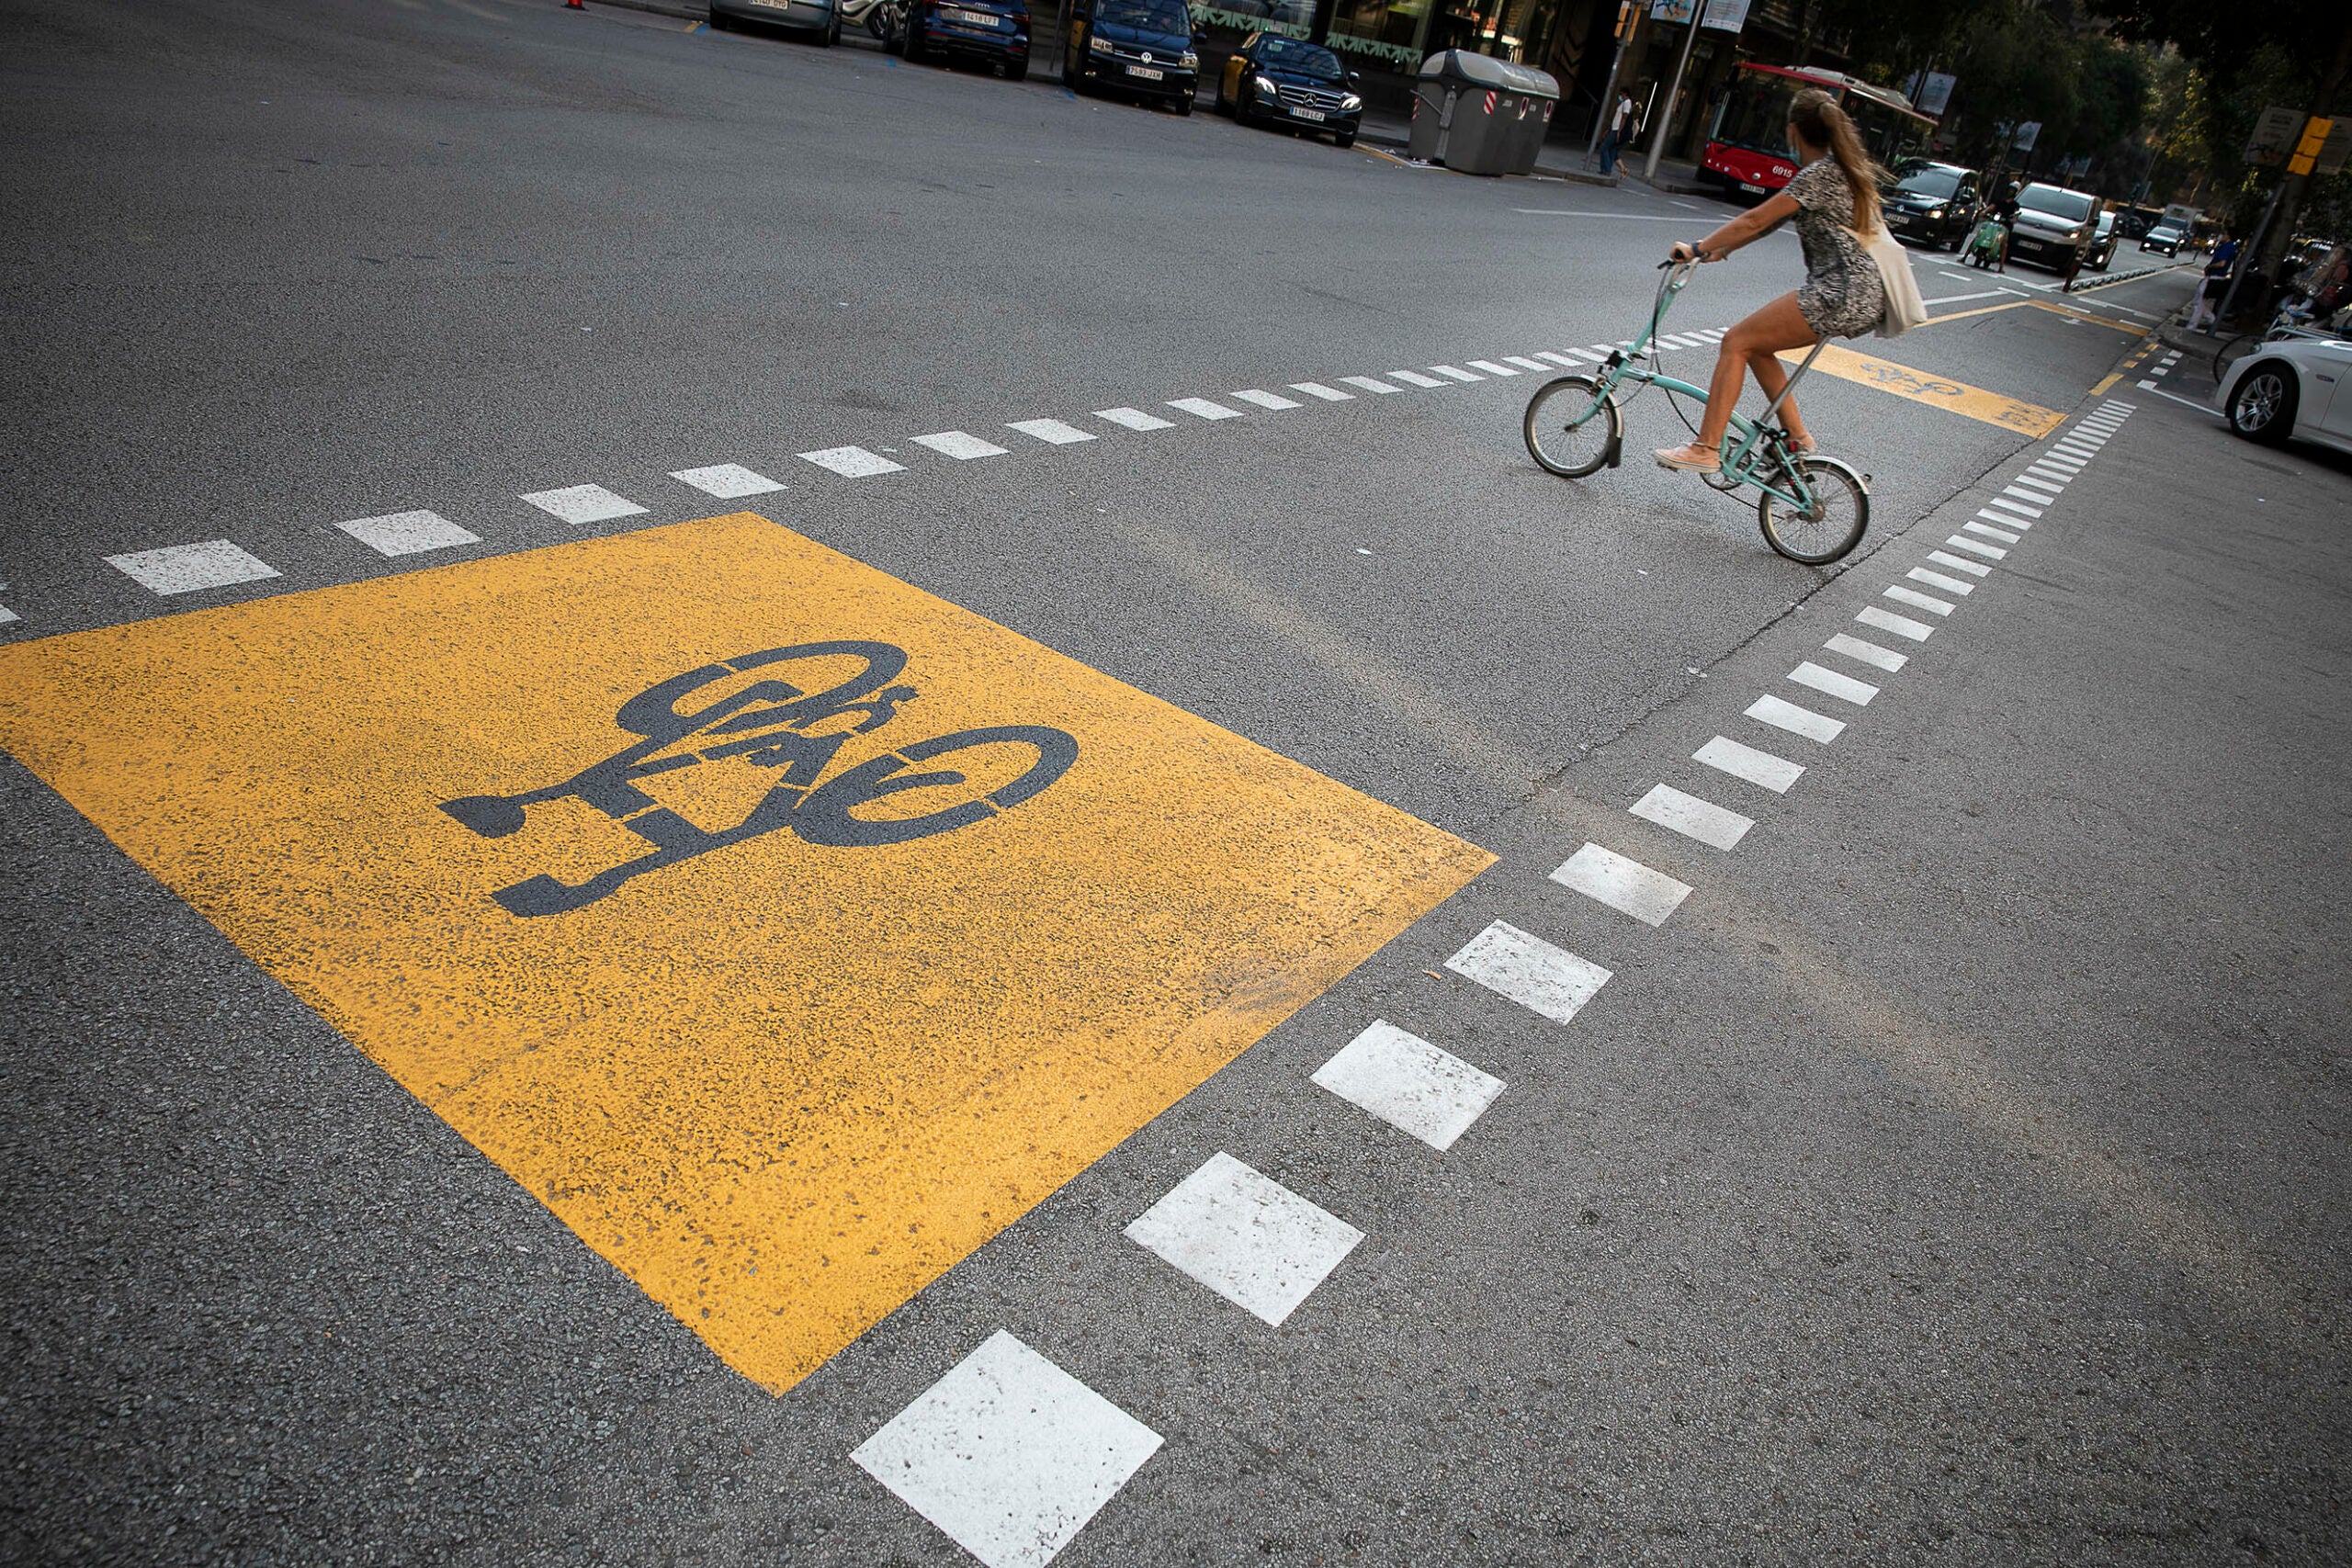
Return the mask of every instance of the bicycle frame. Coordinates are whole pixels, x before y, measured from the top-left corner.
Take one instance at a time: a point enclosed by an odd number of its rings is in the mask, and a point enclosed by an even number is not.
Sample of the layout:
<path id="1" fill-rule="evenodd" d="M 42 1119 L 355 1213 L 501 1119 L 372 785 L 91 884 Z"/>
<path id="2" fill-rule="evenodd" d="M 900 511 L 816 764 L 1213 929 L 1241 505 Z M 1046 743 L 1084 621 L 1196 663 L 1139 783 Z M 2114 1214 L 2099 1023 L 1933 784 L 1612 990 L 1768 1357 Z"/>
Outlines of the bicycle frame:
<path id="1" fill-rule="evenodd" d="M 1713 480 L 1722 490 L 1753 487 L 1810 515 L 1820 503 L 1802 471 L 1791 462 L 1783 434 L 1770 423 L 1826 344 L 1818 340 L 1761 415 L 1753 422 L 1734 410 L 1719 457 L 1719 470 Z M 1614 349 L 1601 367 L 1597 399 L 1587 419 L 1627 383 L 1657 387 L 1705 402 L 1709 390 L 1639 363 L 1655 357 L 1652 349 L 1666 313 L 1696 270 L 1696 262 L 1673 263 L 1644 330 L 1629 348 Z M 1770 473 L 1786 481 L 1787 489 L 1766 476 L 1768 464 Z"/>

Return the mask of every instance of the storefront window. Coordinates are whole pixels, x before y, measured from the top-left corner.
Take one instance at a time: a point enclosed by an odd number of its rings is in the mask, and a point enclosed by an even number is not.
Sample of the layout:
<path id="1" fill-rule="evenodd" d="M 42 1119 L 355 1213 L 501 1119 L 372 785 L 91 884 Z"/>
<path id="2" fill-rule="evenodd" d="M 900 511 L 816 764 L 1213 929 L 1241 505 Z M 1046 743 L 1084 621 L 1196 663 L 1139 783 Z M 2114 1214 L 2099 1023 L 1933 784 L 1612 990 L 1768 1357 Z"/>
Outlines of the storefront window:
<path id="1" fill-rule="evenodd" d="M 1194 0 L 1189 7 L 1195 28 L 1219 28 L 1239 35 L 1264 32 L 1303 39 L 1311 36 L 1314 7 L 1314 0 Z"/>
<path id="2" fill-rule="evenodd" d="M 1337 0 L 1331 21 L 1329 43 L 1344 55 L 1408 73 L 1417 69 L 1423 55 L 1419 44 L 1422 24 L 1432 0 Z"/>

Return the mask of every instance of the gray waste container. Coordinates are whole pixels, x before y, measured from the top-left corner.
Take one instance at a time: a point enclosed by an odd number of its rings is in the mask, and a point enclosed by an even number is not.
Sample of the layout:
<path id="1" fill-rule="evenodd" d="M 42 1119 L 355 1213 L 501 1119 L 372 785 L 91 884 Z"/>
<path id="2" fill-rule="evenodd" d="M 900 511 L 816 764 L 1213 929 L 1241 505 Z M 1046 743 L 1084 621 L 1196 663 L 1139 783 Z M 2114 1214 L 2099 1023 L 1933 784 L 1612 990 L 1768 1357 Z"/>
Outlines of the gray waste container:
<path id="1" fill-rule="evenodd" d="M 1430 55 L 1419 69 L 1408 151 L 1413 158 L 1438 163 L 1458 172 L 1496 175 L 1529 173 L 1533 167 L 1559 94 L 1556 81 L 1545 72 L 1458 49 Z"/>

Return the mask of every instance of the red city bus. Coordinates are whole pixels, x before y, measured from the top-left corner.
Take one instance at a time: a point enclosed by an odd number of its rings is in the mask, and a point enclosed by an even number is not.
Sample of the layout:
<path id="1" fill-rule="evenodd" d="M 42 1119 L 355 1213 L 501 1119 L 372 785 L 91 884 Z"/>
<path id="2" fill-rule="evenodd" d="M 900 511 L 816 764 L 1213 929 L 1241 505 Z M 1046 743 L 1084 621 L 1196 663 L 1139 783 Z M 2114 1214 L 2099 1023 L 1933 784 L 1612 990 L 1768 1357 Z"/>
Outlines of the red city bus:
<path id="1" fill-rule="evenodd" d="M 1938 121 L 1915 110 L 1901 94 L 1834 71 L 1743 62 L 1718 107 L 1702 159 L 1702 175 L 1755 197 L 1779 192 L 1794 175 L 1797 167 L 1787 145 L 1788 110 L 1794 93 L 1811 86 L 1829 91 L 1855 123 L 1868 152 L 1884 168 L 1923 150 Z"/>

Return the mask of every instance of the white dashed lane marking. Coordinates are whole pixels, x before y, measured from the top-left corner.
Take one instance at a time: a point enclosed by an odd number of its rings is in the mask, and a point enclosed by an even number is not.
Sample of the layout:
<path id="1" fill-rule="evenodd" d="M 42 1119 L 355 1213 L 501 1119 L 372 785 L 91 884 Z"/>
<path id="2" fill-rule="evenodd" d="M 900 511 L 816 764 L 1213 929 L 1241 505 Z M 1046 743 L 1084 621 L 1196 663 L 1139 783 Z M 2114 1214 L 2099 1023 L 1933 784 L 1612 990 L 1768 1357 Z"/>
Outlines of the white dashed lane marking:
<path id="1" fill-rule="evenodd" d="M 1363 1233 L 1221 1150 L 1125 1229 L 1130 1240 L 1272 1326 L 1281 1325 L 1363 1237 Z"/>
<path id="2" fill-rule="evenodd" d="M 1540 373 L 1548 373 L 1549 367 L 1538 360 L 1520 355 L 1504 355 L 1501 360 L 1505 364 Z"/>
<path id="3" fill-rule="evenodd" d="M 1908 660 L 1908 656 L 1844 633 L 1839 633 L 1829 638 L 1824 645 L 1826 649 L 1889 672 L 1899 671 Z"/>
<path id="4" fill-rule="evenodd" d="M 1410 386 L 1425 389 L 1442 387 L 1448 384 L 1438 378 L 1424 375 L 1417 371 L 1404 370 L 1393 370 L 1384 373 L 1390 379 L 1403 382 Z"/>
<path id="5" fill-rule="evenodd" d="M 339 530 L 390 558 L 480 542 L 480 536 L 431 510 L 417 510 L 373 517 L 350 520 L 334 525 Z"/>
<path id="6" fill-rule="evenodd" d="M 1123 406 L 1095 412 L 1093 417 L 1127 430 L 1142 432 L 1174 428 L 1174 422 L 1135 408 Z"/>
<path id="7" fill-rule="evenodd" d="M 801 459 L 845 478 L 862 478 L 902 471 L 904 467 L 888 458 L 857 446 L 853 446 L 822 449 L 797 454 Z"/>
<path id="8" fill-rule="evenodd" d="M 1092 434 L 1079 429 L 1058 419 L 1042 418 L 1011 423 L 1006 427 L 1047 444 L 1056 446 L 1071 445 L 1097 439 Z"/>
<path id="9" fill-rule="evenodd" d="M 1217 421 L 1245 417 L 1242 412 L 1204 398 L 1189 397 L 1169 400 L 1168 406 L 1209 421 Z"/>
<path id="10" fill-rule="evenodd" d="M 721 499 L 736 499 L 784 491 L 786 486 L 739 464 L 725 463 L 712 466 L 673 471 L 670 476 L 690 487 Z"/>
<path id="11" fill-rule="evenodd" d="M 2030 516 L 2037 519 L 2043 515 L 2044 504 L 2049 498 L 2040 493 L 2012 484 L 2004 488 L 2001 495 L 2023 503 L 2020 509 Z M 1996 504 L 2002 503 L 1996 499 Z"/>
<path id="12" fill-rule="evenodd" d="M 1634 815 L 1714 848 L 1726 851 L 1734 849 L 1754 825 L 1752 818 L 1660 783 L 1628 810 Z"/>
<path id="13" fill-rule="evenodd" d="M 1962 550 L 1996 561 L 2005 558 L 2007 553 L 2006 549 L 1984 543 L 1980 540 L 1955 534 L 1944 542 L 1948 547 Z"/>
<path id="14" fill-rule="evenodd" d="M 1402 392 L 1404 389 L 1368 376 L 1351 376 L 1340 378 L 1346 383 L 1377 394 Z"/>
<path id="15" fill-rule="evenodd" d="M 1768 694 L 1760 696 L 1744 711 L 1746 716 L 1759 722 L 1824 744 L 1833 741 L 1846 727 L 1845 722 Z"/>
<path id="16" fill-rule="evenodd" d="M 1481 382 L 1485 378 L 1449 365 L 1439 365 L 1429 367 L 1437 374 L 1464 384 Z"/>
<path id="17" fill-rule="evenodd" d="M 1929 551 L 1928 559 L 1947 568 L 1966 572 L 1979 578 L 1988 577 L 1993 569 L 1984 563 L 1960 558 L 1939 548 Z"/>
<path id="18" fill-rule="evenodd" d="M 158 595 L 166 596 L 280 576 L 279 571 L 227 539 L 223 539 L 107 557 L 107 562 Z"/>
<path id="19" fill-rule="evenodd" d="M 1926 641 L 1932 632 L 1932 626 L 1871 605 L 1867 606 L 1858 613 L 1855 618 L 1858 622 L 1917 641 Z"/>
<path id="20" fill-rule="evenodd" d="M 1973 593 L 1976 585 L 1923 567 L 1917 567 L 1905 571 L 1906 578 L 1947 592 L 1965 596 Z"/>
<path id="21" fill-rule="evenodd" d="M 988 1568 L 1044 1568 L 1162 1445 L 1159 1436 L 1007 1332 L 1000 1330 L 851 1454 L 853 1461 Z"/>
<path id="22" fill-rule="evenodd" d="M 1588 841 L 1566 862 L 1551 873 L 1549 879 L 1655 928 L 1662 925 L 1691 891 L 1690 886 L 1647 865 Z"/>
<path id="23" fill-rule="evenodd" d="M 1441 1152 L 1447 1150 L 1504 1089 L 1504 1082 L 1421 1038 L 1383 1021 L 1375 1021 L 1313 1074 L 1311 1081 Z"/>
<path id="24" fill-rule="evenodd" d="M 1878 686 L 1826 668 L 1806 660 L 1792 671 L 1787 678 L 1792 682 L 1858 705 L 1866 705 L 1880 693 Z"/>
<path id="25" fill-rule="evenodd" d="M 1277 411 L 1295 409 L 1302 406 L 1297 400 L 1261 389 L 1251 389 L 1237 391 L 1231 395 L 1238 400 L 1248 402 L 1263 409 Z"/>
<path id="26" fill-rule="evenodd" d="M 1327 401 L 1352 400 L 1354 394 L 1341 391 L 1320 383 L 1309 382 L 1292 384 L 1291 389 L 1303 392 L 1310 397 Z"/>
<path id="27" fill-rule="evenodd" d="M 1611 976 L 1612 972 L 1498 919 L 1446 961 L 1445 967 L 1553 1021 L 1566 1024 Z"/>
<path id="28" fill-rule="evenodd" d="M 1498 378 L 1515 377 L 1521 372 L 1507 366 L 1487 359 L 1475 359 L 1467 362 L 1470 368 Z"/>
<path id="29" fill-rule="evenodd" d="M 1950 616 L 1954 607 L 1951 603 L 1900 585 L 1891 585 L 1883 590 L 1883 596 L 1939 616 Z"/>
<path id="30" fill-rule="evenodd" d="M 1692 760 L 1775 793 L 1785 793 L 1805 771 L 1804 766 L 1724 737 L 1715 736 L 1695 751 Z"/>
<path id="31" fill-rule="evenodd" d="M 950 431 L 911 437 L 913 443 L 955 459 L 968 460 L 1007 454 L 1007 448 L 962 431 Z"/>
<path id="32" fill-rule="evenodd" d="M 596 484 L 583 484 L 521 495 L 521 500 L 575 526 L 645 513 L 649 509 Z"/>
<path id="33" fill-rule="evenodd" d="M 1972 521 L 1961 524 L 1962 531 L 1995 539 L 2006 545 L 2018 542 L 2022 533 L 2005 527 L 1996 527 L 1982 523 Z"/>

